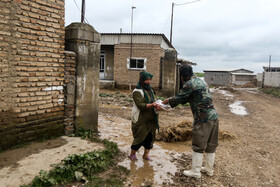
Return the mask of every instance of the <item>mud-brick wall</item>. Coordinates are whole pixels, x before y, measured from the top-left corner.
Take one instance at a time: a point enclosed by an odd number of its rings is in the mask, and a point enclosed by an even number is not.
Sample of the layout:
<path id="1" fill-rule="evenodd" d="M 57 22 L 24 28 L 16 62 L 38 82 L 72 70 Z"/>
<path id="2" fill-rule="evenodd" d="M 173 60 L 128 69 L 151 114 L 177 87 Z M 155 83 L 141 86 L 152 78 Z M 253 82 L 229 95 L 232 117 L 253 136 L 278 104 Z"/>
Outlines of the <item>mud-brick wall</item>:
<path id="1" fill-rule="evenodd" d="M 64 76 L 64 10 L 64 0 L 1 0 L 0 3 L 0 92 L 0 149 L 5 149 L 19 143 L 29 141 L 48 136 L 63 134 L 64 130 L 63 124 L 64 120 L 64 96 L 63 92 Z"/>
<path id="2" fill-rule="evenodd" d="M 75 115 L 76 95 L 76 53 L 74 52 L 69 51 L 65 51 L 65 76 L 64 86 L 65 100 L 64 104 L 65 110 L 65 117 L 64 121 L 65 129 L 65 134 L 69 135 L 73 133 L 74 133 L 75 127 Z"/>
<path id="3" fill-rule="evenodd" d="M 118 86 L 122 86 L 132 84 L 130 85 L 135 86 L 139 80 L 139 73 L 143 70 L 129 70 L 127 67 L 127 61 L 130 57 L 130 44 L 118 44 L 120 45 L 115 45 L 114 62 L 115 62 L 114 67 L 114 80 L 116 81 L 116 85 Z M 146 70 L 154 75 L 153 79 L 151 83 L 152 87 L 155 88 L 159 88 L 160 86 L 160 62 L 162 57 L 164 57 L 164 50 L 159 46 L 161 45 L 151 44 L 133 44 L 132 51 L 132 58 L 145 58 L 147 59 L 146 64 Z"/>

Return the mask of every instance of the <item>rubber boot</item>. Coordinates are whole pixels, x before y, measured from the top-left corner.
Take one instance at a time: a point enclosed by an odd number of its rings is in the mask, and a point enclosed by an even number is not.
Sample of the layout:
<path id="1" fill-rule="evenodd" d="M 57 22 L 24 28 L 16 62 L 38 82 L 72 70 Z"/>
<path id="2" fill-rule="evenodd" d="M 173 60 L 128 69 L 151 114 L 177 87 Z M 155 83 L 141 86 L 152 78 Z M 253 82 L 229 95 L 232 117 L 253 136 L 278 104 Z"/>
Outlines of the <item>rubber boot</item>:
<path id="1" fill-rule="evenodd" d="M 201 178 L 201 173 L 200 173 L 202 165 L 202 163 L 203 153 L 201 153 L 193 152 L 192 157 L 192 169 L 190 170 L 185 170 L 183 173 L 185 176 L 197 178 Z"/>
<path id="2" fill-rule="evenodd" d="M 206 153 L 205 158 L 205 167 L 202 167 L 201 171 L 206 173 L 209 176 L 213 176 L 213 169 L 215 157 L 215 153 Z"/>

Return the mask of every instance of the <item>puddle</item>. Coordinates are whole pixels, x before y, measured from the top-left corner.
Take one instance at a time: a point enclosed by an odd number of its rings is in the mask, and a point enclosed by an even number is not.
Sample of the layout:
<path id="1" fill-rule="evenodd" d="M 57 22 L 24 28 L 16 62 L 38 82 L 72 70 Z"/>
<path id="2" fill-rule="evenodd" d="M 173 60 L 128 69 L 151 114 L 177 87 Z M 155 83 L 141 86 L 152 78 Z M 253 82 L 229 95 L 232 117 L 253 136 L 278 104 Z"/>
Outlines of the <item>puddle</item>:
<path id="1" fill-rule="evenodd" d="M 239 115 L 244 116 L 249 114 L 244 106 L 242 106 L 242 103 L 245 101 L 240 101 L 236 100 L 234 103 L 229 105 L 230 109 L 231 112 L 237 115 Z"/>
<path id="2" fill-rule="evenodd" d="M 173 163 L 174 159 L 170 156 L 176 154 L 180 154 L 183 152 L 191 152 L 191 147 L 186 142 L 174 143 L 168 143 L 156 141 L 153 148 L 150 153 L 152 161 L 147 161 L 142 159 L 142 155 L 145 149 L 142 146 L 136 155 L 138 159 L 137 161 L 131 161 L 128 159 L 126 159 L 122 162 L 118 164 L 131 170 L 131 176 L 129 180 L 128 180 L 132 186 L 141 186 L 141 184 L 148 181 L 150 183 L 156 186 L 161 186 L 164 181 L 168 181 L 172 182 L 172 177 L 177 170 L 177 166 Z M 132 136 L 131 127 L 131 121 L 122 118 L 105 115 L 99 115 L 99 130 L 101 134 L 101 138 L 105 138 L 117 143 L 120 149 L 128 154 L 130 153 L 130 147 L 133 140 Z"/>
<path id="3" fill-rule="evenodd" d="M 1 153 L 0 158 L 1 163 L 4 167 L 0 169 L 0 187 L 15 187 L 30 183 L 33 179 L 33 178 L 39 174 L 40 170 L 48 171 L 52 168 L 52 164 L 56 164 L 60 163 L 62 158 L 66 158 L 68 155 L 75 154 L 82 154 L 91 151 L 104 148 L 102 144 L 90 142 L 79 138 L 73 137 L 62 136 L 61 138 L 40 143 L 35 143 L 29 146 L 13 150 L 9 150 Z M 47 142 L 53 144 L 48 147 L 46 144 Z M 11 165 L 9 164 L 14 163 Z"/>
<path id="4" fill-rule="evenodd" d="M 227 97 L 232 97 L 233 99 L 234 95 L 230 94 L 230 92 L 223 90 L 218 90 L 219 93 L 225 95 Z"/>

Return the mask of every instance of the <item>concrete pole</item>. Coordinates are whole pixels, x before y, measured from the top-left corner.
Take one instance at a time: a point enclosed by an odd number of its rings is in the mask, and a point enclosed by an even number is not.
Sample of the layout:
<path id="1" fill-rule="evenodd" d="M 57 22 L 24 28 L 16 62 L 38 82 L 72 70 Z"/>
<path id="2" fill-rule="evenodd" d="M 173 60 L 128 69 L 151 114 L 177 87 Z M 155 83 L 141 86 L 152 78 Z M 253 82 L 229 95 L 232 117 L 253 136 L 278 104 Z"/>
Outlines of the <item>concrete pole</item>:
<path id="1" fill-rule="evenodd" d="M 69 51 L 74 51 L 77 56 L 77 69 L 76 78 L 77 82 L 76 89 L 76 105 L 75 128 L 83 128 L 88 130 L 92 130 L 97 133 L 98 131 L 98 108 L 99 86 L 99 77 L 100 55 L 100 45 L 101 35 L 90 25 L 82 23 L 73 23 L 66 27 L 66 38 L 65 49 Z"/>
<path id="2" fill-rule="evenodd" d="M 164 59 L 162 63 L 162 95 L 167 97 L 174 96 L 176 92 L 176 68 L 177 70 L 176 66 L 177 54 L 176 50 L 172 49 L 169 49 L 165 51 Z"/>

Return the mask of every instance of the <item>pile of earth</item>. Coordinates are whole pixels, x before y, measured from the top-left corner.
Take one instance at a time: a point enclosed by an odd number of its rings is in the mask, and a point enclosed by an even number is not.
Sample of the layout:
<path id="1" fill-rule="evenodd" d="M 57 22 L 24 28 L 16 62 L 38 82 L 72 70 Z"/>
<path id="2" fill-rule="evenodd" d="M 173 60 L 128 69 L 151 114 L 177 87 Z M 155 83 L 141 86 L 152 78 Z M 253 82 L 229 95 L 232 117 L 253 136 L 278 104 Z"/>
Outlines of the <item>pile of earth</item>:
<path id="1" fill-rule="evenodd" d="M 160 131 L 157 135 L 156 139 L 159 141 L 170 142 L 180 142 L 187 141 L 192 139 L 192 122 L 190 121 L 184 120 L 177 124 L 177 126 L 168 126 L 162 127 Z M 227 131 L 219 130 L 219 140 L 234 140 L 235 138 L 235 136 L 231 134 Z"/>
<path id="2" fill-rule="evenodd" d="M 249 82 L 241 86 L 241 88 L 255 88 L 256 86 L 257 85 L 253 82 Z"/>

